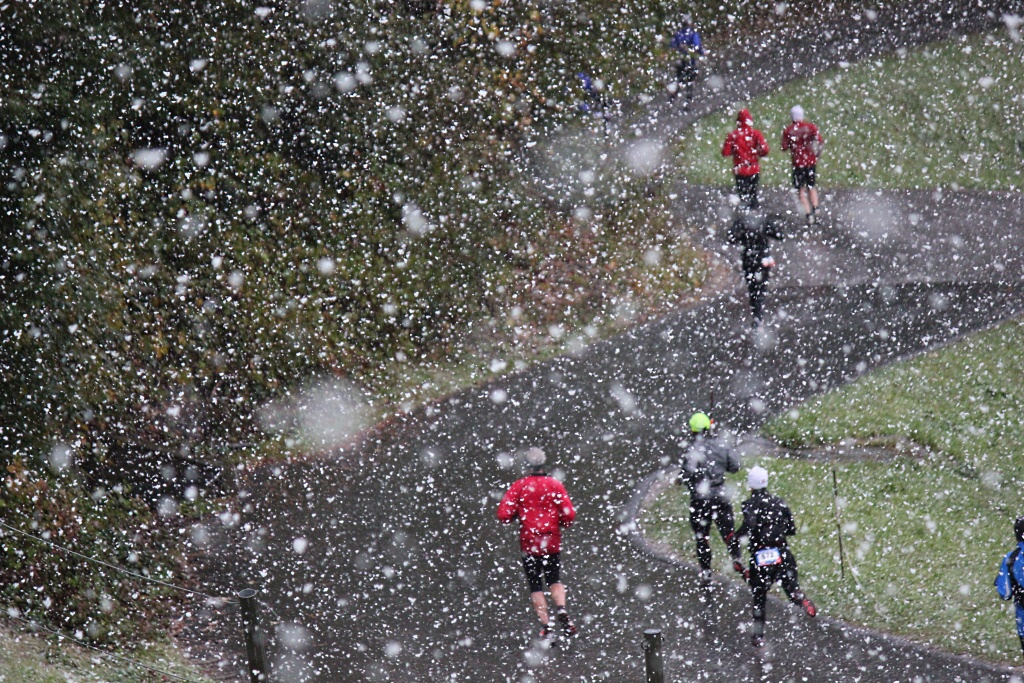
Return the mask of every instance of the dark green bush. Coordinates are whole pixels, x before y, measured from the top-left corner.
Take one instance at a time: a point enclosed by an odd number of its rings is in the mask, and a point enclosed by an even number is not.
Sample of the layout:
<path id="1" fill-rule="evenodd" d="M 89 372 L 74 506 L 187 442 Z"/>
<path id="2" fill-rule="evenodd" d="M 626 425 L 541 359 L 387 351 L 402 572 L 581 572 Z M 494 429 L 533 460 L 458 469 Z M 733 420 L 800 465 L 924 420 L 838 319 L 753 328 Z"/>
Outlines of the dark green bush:
<path id="1" fill-rule="evenodd" d="M 182 597 L 179 593 L 27 538 L 7 528 L 0 528 L 0 590 L 5 610 L 15 609 L 23 618 L 45 622 L 77 636 L 99 642 L 120 643 L 126 636 L 146 638 L 158 635 L 173 601 Z M 68 476 L 43 476 L 17 459 L 6 467 L 3 477 L 4 496 L 0 496 L 0 517 L 4 524 L 77 553 L 123 567 L 136 574 L 164 581 L 180 580 L 179 543 L 173 530 L 137 501 L 114 492 L 84 492 Z"/>

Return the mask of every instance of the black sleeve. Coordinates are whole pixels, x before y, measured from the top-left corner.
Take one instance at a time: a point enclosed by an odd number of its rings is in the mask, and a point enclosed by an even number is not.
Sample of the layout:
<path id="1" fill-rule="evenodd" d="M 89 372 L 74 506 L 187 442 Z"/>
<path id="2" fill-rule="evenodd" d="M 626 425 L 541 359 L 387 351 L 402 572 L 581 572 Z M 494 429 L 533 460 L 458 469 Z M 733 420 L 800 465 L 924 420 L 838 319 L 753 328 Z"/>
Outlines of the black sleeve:
<path id="1" fill-rule="evenodd" d="M 743 223 L 741 219 L 735 219 L 730 225 L 727 231 L 727 239 L 730 244 L 742 244 L 744 241 L 743 237 L 745 232 Z"/>
<path id="2" fill-rule="evenodd" d="M 680 465 L 680 472 L 677 478 L 677 483 L 690 487 L 693 483 L 693 473 L 687 470 L 685 460 Z"/>
<path id="3" fill-rule="evenodd" d="M 785 504 L 783 507 L 785 519 L 785 536 L 792 536 L 796 534 L 796 529 L 791 511 Z"/>
<path id="4" fill-rule="evenodd" d="M 688 447 L 682 454 L 678 462 L 680 472 L 676 481 L 681 484 L 691 485 L 693 477 L 693 472 L 688 470 L 687 466 L 690 453 Z"/>
<path id="5" fill-rule="evenodd" d="M 737 538 L 749 537 L 750 531 L 750 524 L 749 526 L 751 512 L 750 511 L 750 507 L 745 501 L 742 505 L 743 521 L 740 527 L 736 530 L 735 534 Z"/>

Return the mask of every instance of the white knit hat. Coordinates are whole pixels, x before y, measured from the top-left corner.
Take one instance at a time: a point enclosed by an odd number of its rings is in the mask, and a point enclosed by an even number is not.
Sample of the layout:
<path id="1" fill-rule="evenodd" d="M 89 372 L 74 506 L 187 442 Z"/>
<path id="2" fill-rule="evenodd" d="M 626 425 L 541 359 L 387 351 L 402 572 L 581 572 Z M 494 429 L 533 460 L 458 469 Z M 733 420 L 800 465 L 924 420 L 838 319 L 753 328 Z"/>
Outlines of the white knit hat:
<path id="1" fill-rule="evenodd" d="M 533 447 L 526 451 L 525 458 L 528 464 L 533 467 L 537 467 L 545 464 L 546 460 L 546 455 L 544 451 L 537 447 Z"/>
<path id="2" fill-rule="evenodd" d="M 804 120 L 804 112 L 803 108 L 799 105 L 794 105 L 791 110 L 791 119 L 795 122 L 799 122 Z"/>
<path id="3" fill-rule="evenodd" d="M 768 474 L 767 470 L 759 466 L 755 466 L 749 470 L 748 478 L 747 482 L 750 489 L 757 490 L 767 488 L 768 482 Z"/>

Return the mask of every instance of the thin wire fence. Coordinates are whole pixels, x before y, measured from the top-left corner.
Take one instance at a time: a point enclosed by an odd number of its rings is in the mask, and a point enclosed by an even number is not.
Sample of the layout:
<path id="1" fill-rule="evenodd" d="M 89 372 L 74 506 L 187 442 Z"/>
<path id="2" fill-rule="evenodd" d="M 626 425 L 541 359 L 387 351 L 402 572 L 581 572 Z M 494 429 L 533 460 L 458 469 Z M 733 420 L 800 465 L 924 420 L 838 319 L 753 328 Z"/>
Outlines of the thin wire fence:
<path id="1" fill-rule="evenodd" d="M 19 529 L 0 520 L 0 537 L 4 536 L 5 532 L 17 535 L 42 545 L 55 552 L 62 552 L 144 582 L 181 592 L 192 596 L 205 598 L 207 605 L 214 609 L 228 605 L 242 608 L 243 621 L 249 620 L 244 628 L 248 651 L 253 651 L 258 644 L 259 657 L 255 659 L 249 653 L 249 668 L 253 671 L 259 671 L 261 676 L 266 677 L 268 673 L 265 651 L 265 642 L 260 634 L 257 600 L 251 599 L 247 608 L 241 599 L 242 594 L 237 598 L 216 595 L 170 583 L 76 551 L 54 542 Z M 64 633 L 47 627 L 34 620 L 29 620 L 22 616 L 20 610 L 9 608 L 7 613 L 10 618 L 24 623 L 34 629 L 44 631 L 100 653 L 106 657 L 138 667 L 166 677 L 190 683 L 198 683 L 192 679 L 153 667 L 125 656 L 116 654 Z M 273 625 L 282 623 L 281 617 L 267 604 L 276 619 Z M 244 613 L 249 610 L 248 616 Z"/>
<path id="2" fill-rule="evenodd" d="M 204 598 L 216 604 L 222 603 L 239 604 L 237 599 L 221 596 L 215 596 L 204 592 L 191 589 L 180 586 L 144 575 L 96 558 L 83 554 L 16 528 L 0 520 L 0 527 L 44 545 L 82 559 L 111 569 L 131 577 L 154 584 Z"/>

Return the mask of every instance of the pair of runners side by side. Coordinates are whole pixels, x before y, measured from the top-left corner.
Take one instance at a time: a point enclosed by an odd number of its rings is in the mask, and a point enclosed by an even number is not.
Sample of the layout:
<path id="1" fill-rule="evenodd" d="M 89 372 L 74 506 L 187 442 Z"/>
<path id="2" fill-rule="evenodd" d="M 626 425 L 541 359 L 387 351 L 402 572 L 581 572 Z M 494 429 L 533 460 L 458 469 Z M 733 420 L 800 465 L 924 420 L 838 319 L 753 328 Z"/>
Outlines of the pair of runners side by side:
<path id="1" fill-rule="evenodd" d="M 809 227 L 817 222 L 818 195 L 816 187 L 816 164 L 825 143 L 816 125 L 806 119 L 802 106 L 796 105 L 790 109 L 791 122 L 781 132 L 781 149 L 790 153 L 792 168 L 792 181 Z M 758 194 L 760 159 L 769 155 L 770 149 L 761 131 L 755 128 L 753 118 L 748 108 L 738 111 L 736 128 L 728 134 L 722 149 L 722 156 L 732 157 L 735 186 L 742 206 L 755 210 L 759 204 Z M 681 92 L 685 92 L 687 104 L 693 100 L 694 86 L 698 76 L 700 60 L 707 57 L 707 52 L 691 15 L 683 14 L 678 29 L 672 35 L 669 46 L 678 55 L 674 81 L 669 88 L 669 98 L 673 99 Z"/>
<path id="2" fill-rule="evenodd" d="M 788 538 L 797 532 L 791 511 L 782 499 L 768 492 L 768 471 L 758 465 L 750 469 L 747 481 L 750 496 L 742 503 L 743 523 L 736 530 L 732 501 L 725 484 L 725 474 L 740 471 L 741 459 L 737 451 L 714 433 L 714 423 L 704 412 L 696 412 L 689 420 L 690 436 L 680 460 L 677 484 L 686 486 L 690 495 L 690 526 L 694 531 L 701 583 L 710 585 L 712 562 L 709 536 L 712 525 L 716 525 L 732 559 L 732 567 L 750 586 L 752 597 L 752 643 L 757 648 L 764 647 L 767 594 L 778 581 L 791 601 L 800 606 L 811 618 L 817 614 L 816 607 L 805 595 L 799 585 L 797 563 L 788 545 Z M 742 562 L 741 547 L 745 541 L 750 555 L 747 565 Z"/>
<path id="3" fill-rule="evenodd" d="M 817 126 L 806 119 L 804 109 L 796 104 L 790 111 L 791 122 L 782 130 L 781 141 L 782 150 L 790 152 L 792 181 L 808 226 L 815 224 L 818 206 L 817 179 L 817 160 L 823 149 L 824 141 Z M 744 108 L 737 113 L 736 126 L 726 137 L 721 152 L 722 156 L 732 158 L 735 187 L 741 206 L 751 209 L 759 208 L 760 160 L 770 154 L 770 148 L 762 132 L 754 127 L 754 120 L 750 111 Z"/>

